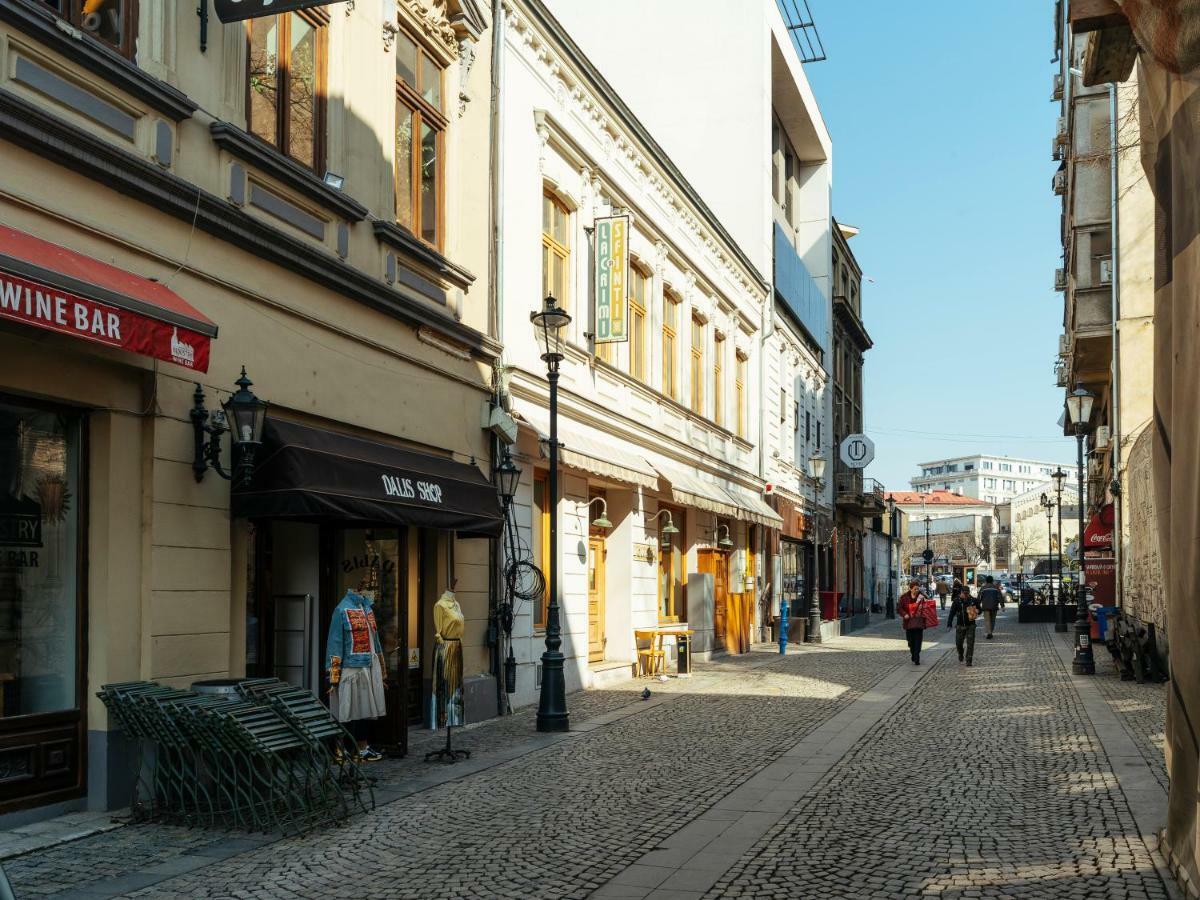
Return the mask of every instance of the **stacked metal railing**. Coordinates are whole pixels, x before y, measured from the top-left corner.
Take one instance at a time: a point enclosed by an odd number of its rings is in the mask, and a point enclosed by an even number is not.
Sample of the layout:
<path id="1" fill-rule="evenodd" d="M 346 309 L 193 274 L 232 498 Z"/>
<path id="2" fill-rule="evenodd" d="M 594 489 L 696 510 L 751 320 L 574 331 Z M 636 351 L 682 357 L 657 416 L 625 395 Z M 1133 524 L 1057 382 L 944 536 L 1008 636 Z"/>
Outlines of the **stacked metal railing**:
<path id="1" fill-rule="evenodd" d="M 190 826 L 298 833 L 343 820 L 353 813 L 374 808 L 374 792 L 358 761 L 356 742 L 311 693 L 276 679 L 254 679 L 238 682 L 235 695 L 205 694 L 175 689 L 149 681 L 105 685 L 98 694 L 133 746 L 134 782 L 130 807 L 136 819 L 174 822 Z"/>

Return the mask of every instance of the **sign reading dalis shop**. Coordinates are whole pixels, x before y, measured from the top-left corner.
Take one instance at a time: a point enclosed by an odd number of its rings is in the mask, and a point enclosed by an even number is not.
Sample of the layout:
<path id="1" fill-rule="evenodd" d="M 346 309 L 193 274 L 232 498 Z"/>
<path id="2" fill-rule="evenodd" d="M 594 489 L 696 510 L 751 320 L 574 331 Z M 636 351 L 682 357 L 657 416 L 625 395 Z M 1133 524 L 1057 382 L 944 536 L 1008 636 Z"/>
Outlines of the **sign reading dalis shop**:
<path id="1" fill-rule="evenodd" d="M 278 14 L 310 7 L 330 5 L 338 0 L 214 0 L 216 14 L 219 20 L 226 23 Z"/>
<path id="2" fill-rule="evenodd" d="M 597 344 L 628 341 L 628 315 L 629 253 L 628 244 L 630 220 L 628 215 L 595 219 L 595 246 L 595 340 Z"/>
<path id="3" fill-rule="evenodd" d="M 168 362 L 201 372 L 207 372 L 210 352 L 210 338 L 192 330 L 0 271 L 0 317 Z"/>

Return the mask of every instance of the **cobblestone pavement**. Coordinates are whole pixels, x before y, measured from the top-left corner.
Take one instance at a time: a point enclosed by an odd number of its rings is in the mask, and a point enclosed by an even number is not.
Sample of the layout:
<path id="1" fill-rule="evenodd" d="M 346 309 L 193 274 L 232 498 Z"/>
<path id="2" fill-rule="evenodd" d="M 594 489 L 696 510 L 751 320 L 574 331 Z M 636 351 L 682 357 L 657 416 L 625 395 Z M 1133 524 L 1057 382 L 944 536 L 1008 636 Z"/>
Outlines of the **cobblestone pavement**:
<path id="1" fill-rule="evenodd" d="M 995 641 L 979 641 L 975 668 L 961 668 L 951 653 L 925 670 L 912 670 L 895 623 L 781 657 L 763 651 L 706 664 L 693 679 L 651 682 L 652 703 L 638 700 L 644 681 L 571 695 L 572 726 L 580 730 L 546 744 L 533 728 L 533 708 L 457 732 L 455 744 L 474 751 L 470 765 L 425 765 L 422 754 L 442 741 L 436 733 L 415 735 L 409 758 L 375 764 L 382 796 L 392 801 L 329 832 L 288 840 L 154 826 L 129 826 L 5 862 L 19 897 L 404 898 L 563 898 L 647 896 L 651 889 L 623 891 L 651 857 L 670 857 L 683 825 L 720 826 L 726 817 L 762 817 L 763 826 L 738 846 L 719 837 L 712 846 L 725 855 L 703 887 L 674 891 L 686 880 L 672 876 L 652 896 L 696 899 L 716 881 L 706 897 L 883 898 L 923 897 L 1156 898 L 1168 895 L 1083 710 L 1083 703 L 1054 652 L 1054 634 L 1043 626 L 1022 626 L 1002 618 Z M 762 768 L 823 742 L 839 720 L 873 707 L 872 722 L 817 762 L 821 776 L 790 795 L 767 786 L 768 803 L 787 797 L 775 813 L 744 813 L 727 799 L 769 776 Z M 1140 748 L 1150 754 L 1161 727 L 1161 689 L 1101 677 L 1095 682 Z M 916 677 L 882 706 L 877 685 L 893 683 L 901 671 Z"/>
<path id="2" fill-rule="evenodd" d="M 1147 762 L 1164 791 L 1170 787 L 1165 762 L 1165 724 L 1167 693 L 1167 685 L 1154 683 L 1139 684 L 1135 681 L 1121 681 L 1107 654 L 1098 654 L 1095 684 Z"/>
<path id="3" fill-rule="evenodd" d="M 277 842 L 131 894 L 140 897 L 309 897 L 402 898 L 585 897 L 694 815 L 719 801 L 729 790 L 862 693 L 905 658 L 897 629 L 887 628 L 886 636 L 850 638 L 782 658 L 762 653 L 709 665 L 697 678 L 650 684 L 655 693 L 676 694 L 670 701 L 471 776 L 397 800 L 330 833 Z M 588 693 L 584 702 L 605 705 L 613 700 Z M 480 739 L 468 731 L 462 745 Z"/>
<path id="4" fill-rule="evenodd" d="M 1168 895 L 1067 675 L 1053 653 L 1053 633 L 1043 626 L 1017 626 L 1010 617 L 991 642 L 978 641 L 974 668 L 964 668 L 948 653 L 903 701 L 878 723 L 839 764 L 719 880 L 706 897 L 800 898 L 831 897 L 894 898 L 937 896 L 959 898 L 1160 898 Z"/>

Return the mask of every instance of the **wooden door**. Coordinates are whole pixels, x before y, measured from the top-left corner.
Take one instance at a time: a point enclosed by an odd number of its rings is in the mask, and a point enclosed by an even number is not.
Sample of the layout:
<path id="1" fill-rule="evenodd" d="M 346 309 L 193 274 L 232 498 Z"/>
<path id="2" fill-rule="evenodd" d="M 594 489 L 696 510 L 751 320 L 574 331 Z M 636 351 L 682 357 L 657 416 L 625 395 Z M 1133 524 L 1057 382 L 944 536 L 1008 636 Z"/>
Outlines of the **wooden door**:
<path id="1" fill-rule="evenodd" d="M 728 564 L 726 555 L 714 549 L 699 549 L 698 554 L 698 566 L 701 573 L 709 574 L 713 576 L 714 628 L 715 643 L 719 647 L 725 646 L 728 632 L 729 601 L 728 582 Z"/>
<path id="2" fill-rule="evenodd" d="M 605 564 L 606 550 L 603 536 L 590 536 L 588 546 L 587 576 L 588 580 L 588 632 L 589 662 L 598 662 L 604 659 L 605 645 L 606 641 L 604 628 L 605 606 Z"/>

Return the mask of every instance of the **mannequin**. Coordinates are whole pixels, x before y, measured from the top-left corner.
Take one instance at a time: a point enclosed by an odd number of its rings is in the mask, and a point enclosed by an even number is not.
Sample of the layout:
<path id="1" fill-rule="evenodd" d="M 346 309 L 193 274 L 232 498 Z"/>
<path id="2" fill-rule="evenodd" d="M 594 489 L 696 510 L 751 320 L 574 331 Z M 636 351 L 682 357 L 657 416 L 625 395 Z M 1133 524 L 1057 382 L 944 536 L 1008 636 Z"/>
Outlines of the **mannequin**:
<path id="1" fill-rule="evenodd" d="M 382 758 L 382 754 L 370 747 L 365 736 L 364 721 L 386 715 L 386 707 L 383 682 L 385 662 L 373 610 L 374 592 L 360 585 L 359 592 L 348 590 L 333 612 L 327 642 L 326 666 L 330 685 L 330 708 L 335 718 L 344 724 L 358 743 L 359 755 L 363 761 L 372 762 Z"/>
<path id="2" fill-rule="evenodd" d="M 465 617 L 455 595 L 457 579 L 452 578 L 449 587 L 434 605 L 433 616 L 436 646 L 433 663 L 433 693 L 431 699 L 432 723 L 434 728 L 446 727 L 447 743 L 444 749 L 426 754 L 426 760 L 437 758 L 452 762 L 461 756 L 469 759 L 469 751 L 451 749 L 451 728 L 465 724 L 463 689 L 463 659 L 461 639 L 465 630 Z"/>

